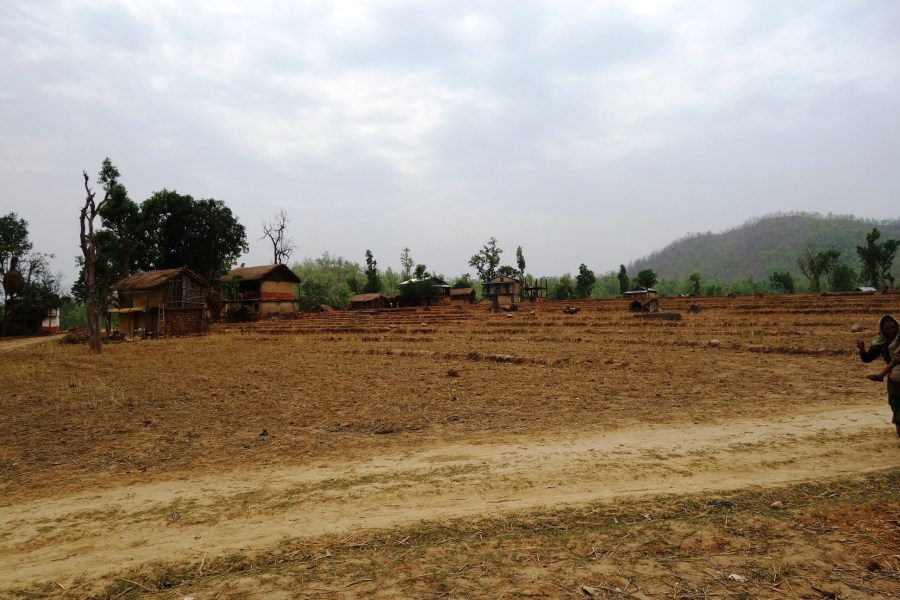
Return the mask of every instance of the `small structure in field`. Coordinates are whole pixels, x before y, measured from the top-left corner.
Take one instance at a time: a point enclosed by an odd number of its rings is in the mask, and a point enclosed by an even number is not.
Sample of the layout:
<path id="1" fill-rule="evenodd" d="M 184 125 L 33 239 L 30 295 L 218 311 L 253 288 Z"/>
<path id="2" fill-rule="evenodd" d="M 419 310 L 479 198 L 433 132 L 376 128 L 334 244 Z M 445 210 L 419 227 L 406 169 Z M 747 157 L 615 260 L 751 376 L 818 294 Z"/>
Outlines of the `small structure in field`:
<path id="1" fill-rule="evenodd" d="M 549 287 L 546 278 L 531 279 L 530 285 L 527 281 L 521 288 L 521 295 L 523 300 L 533 302 L 549 300 L 548 291 Z"/>
<path id="2" fill-rule="evenodd" d="M 109 311 L 118 314 L 119 330 L 124 338 L 176 336 L 202 333 L 204 324 L 204 314 L 209 286 L 201 277 L 186 268 L 178 268 L 137 273 L 120 281 L 113 286 L 118 298 L 117 308 Z"/>
<path id="3" fill-rule="evenodd" d="M 450 305 L 463 305 L 474 304 L 476 300 L 476 296 L 474 288 L 469 287 L 465 288 L 450 289 Z"/>
<path id="4" fill-rule="evenodd" d="M 388 300 L 383 294 L 377 293 L 365 293 L 352 296 L 349 301 L 348 310 L 382 309 L 388 307 Z"/>
<path id="5" fill-rule="evenodd" d="M 498 306 L 507 306 L 519 303 L 522 286 L 521 281 L 517 278 L 502 275 L 493 278 L 488 281 L 482 282 L 482 297 L 487 300 Z"/>
<path id="6" fill-rule="evenodd" d="M 60 330 L 60 322 L 58 309 L 50 309 L 42 321 L 41 330 L 46 333 L 58 333 Z"/>
<path id="7" fill-rule="evenodd" d="M 308 311 L 311 313 L 320 313 L 333 312 L 336 310 L 329 305 L 325 304 L 318 304 L 314 306 Z"/>
<path id="8" fill-rule="evenodd" d="M 660 310 L 657 295 L 657 291 L 651 288 L 642 288 L 635 290 L 627 291 L 623 293 L 623 297 L 630 300 L 629 306 L 629 310 L 633 312 L 657 312 Z"/>
<path id="9" fill-rule="evenodd" d="M 246 321 L 293 314 L 299 310 L 298 301 L 295 296 L 294 287 L 300 284 L 301 280 L 290 268 L 283 264 L 235 268 L 220 279 L 226 289 L 223 300 L 229 320 Z"/>

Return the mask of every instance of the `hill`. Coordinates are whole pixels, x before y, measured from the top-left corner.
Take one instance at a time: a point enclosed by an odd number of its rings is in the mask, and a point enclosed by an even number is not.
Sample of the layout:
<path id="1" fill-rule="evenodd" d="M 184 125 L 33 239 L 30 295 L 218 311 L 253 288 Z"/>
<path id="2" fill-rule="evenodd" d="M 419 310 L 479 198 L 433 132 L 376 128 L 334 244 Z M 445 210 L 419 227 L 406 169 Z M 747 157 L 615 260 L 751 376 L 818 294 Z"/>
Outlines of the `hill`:
<path id="1" fill-rule="evenodd" d="M 840 252 L 840 261 L 858 271 L 860 265 L 856 250 L 857 246 L 865 245 L 865 235 L 876 227 L 881 231 L 881 239 L 900 239 L 900 219 L 882 220 L 867 220 L 849 216 L 822 215 L 813 213 L 779 213 L 749 220 L 741 226 L 719 233 L 690 234 L 628 265 L 628 272 L 632 275 L 645 268 L 652 268 L 661 279 L 686 279 L 691 273 L 699 272 L 704 279 L 725 282 L 747 279 L 763 280 L 775 271 L 786 271 L 802 279 L 796 260 L 809 243 L 818 250 L 834 249 Z M 900 280 L 900 266 L 896 260 L 892 272 Z"/>

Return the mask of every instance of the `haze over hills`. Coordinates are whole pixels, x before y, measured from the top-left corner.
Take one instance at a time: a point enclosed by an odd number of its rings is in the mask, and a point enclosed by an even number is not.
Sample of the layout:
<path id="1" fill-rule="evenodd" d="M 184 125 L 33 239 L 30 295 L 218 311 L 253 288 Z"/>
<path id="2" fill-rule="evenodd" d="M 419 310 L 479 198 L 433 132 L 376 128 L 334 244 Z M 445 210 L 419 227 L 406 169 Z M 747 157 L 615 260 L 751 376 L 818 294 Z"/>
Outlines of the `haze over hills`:
<path id="1" fill-rule="evenodd" d="M 880 243 L 888 239 L 900 239 L 900 219 L 868 220 L 846 215 L 822 215 L 814 213 L 778 213 L 749 220 L 741 226 L 719 233 L 690 234 L 626 266 L 629 275 L 633 276 L 646 267 L 653 269 L 660 279 L 686 279 L 691 273 L 699 272 L 704 280 L 712 280 L 725 282 L 746 279 L 763 280 L 776 271 L 786 271 L 802 279 L 797 260 L 808 243 L 819 251 L 833 249 L 840 252 L 839 262 L 847 265 L 858 271 L 860 266 L 856 246 L 866 246 L 865 235 L 877 226 L 881 233 Z M 900 266 L 895 259 L 892 273 L 900 280 Z"/>

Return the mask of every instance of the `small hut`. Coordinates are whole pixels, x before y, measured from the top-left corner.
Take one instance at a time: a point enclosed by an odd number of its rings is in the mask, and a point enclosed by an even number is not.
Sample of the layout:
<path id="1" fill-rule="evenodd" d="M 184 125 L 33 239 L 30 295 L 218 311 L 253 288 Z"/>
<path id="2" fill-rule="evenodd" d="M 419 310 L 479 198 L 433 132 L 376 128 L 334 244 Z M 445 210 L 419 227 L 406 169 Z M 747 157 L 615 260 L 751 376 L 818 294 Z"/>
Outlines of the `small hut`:
<path id="1" fill-rule="evenodd" d="M 377 293 L 367 293 L 363 294 L 357 294 L 350 298 L 349 303 L 348 310 L 380 309 L 388 306 L 387 298 L 383 294 Z"/>
<path id="2" fill-rule="evenodd" d="M 224 303 L 230 320 L 255 320 L 284 315 L 292 315 L 300 310 L 293 288 L 300 284 L 301 280 L 290 268 L 283 264 L 262 266 L 234 268 L 219 279 L 225 286 Z"/>
<path id="3" fill-rule="evenodd" d="M 458 306 L 472 304 L 476 302 L 476 296 L 474 288 L 469 287 L 467 288 L 456 288 L 450 290 L 450 301 L 451 305 Z"/>
<path id="4" fill-rule="evenodd" d="M 202 333 L 204 324 L 203 318 L 209 286 L 202 278 L 187 268 L 180 268 L 143 272 L 132 275 L 116 283 L 113 288 L 117 293 L 117 308 L 111 309 L 110 313 L 117 313 L 120 332 L 125 338 L 174 336 Z"/>

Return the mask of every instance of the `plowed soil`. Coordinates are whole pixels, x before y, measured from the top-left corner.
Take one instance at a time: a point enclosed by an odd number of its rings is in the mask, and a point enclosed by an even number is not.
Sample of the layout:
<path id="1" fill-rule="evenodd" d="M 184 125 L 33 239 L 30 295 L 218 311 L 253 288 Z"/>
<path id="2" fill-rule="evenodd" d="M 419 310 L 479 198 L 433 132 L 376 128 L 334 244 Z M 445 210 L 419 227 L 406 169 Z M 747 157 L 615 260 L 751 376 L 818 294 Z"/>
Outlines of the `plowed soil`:
<path id="1" fill-rule="evenodd" d="M 523 305 L 516 312 L 491 314 L 482 306 L 307 315 L 299 320 L 212 326 L 206 336 L 109 344 L 95 357 L 84 346 L 0 342 L 0 597 L 294 598 L 733 597 L 885 598 L 900 595 L 900 456 L 883 385 L 865 379 L 881 365 L 860 363 L 854 341 L 870 341 L 880 315 L 900 312 L 900 295 L 801 296 L 661 299 L 671 319 L 631 314 L 624 299 Z"/>

